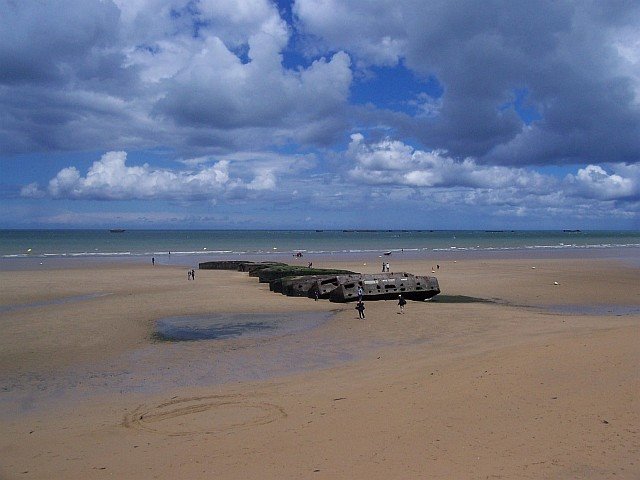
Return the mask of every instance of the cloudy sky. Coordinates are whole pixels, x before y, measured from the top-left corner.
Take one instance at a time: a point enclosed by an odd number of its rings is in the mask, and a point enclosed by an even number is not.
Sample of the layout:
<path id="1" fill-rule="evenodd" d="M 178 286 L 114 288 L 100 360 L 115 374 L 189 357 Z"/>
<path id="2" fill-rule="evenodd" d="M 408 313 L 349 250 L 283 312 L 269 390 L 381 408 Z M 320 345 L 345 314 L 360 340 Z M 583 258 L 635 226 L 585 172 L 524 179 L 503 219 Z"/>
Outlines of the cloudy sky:
<path id="1" fill-rule="evenodd" d="M 383 228 L 515 228 L 640 229 L 640 2 L 629 0 L 559 1 L 503 0 L 0 0 L 0 228 Z"/>

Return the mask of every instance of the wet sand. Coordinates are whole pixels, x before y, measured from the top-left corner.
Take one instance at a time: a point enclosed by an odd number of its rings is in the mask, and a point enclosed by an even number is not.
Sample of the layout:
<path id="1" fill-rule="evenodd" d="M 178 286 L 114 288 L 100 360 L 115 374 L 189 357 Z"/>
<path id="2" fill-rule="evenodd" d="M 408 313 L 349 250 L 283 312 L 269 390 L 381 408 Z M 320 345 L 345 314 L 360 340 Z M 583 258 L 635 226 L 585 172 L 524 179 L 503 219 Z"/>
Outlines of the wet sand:
<path id="1" fill-rule="evenodd" d="M 406 260 L 392 255 L 391 270 L 430 275 L 433 266 L 443 292 L 442 301 L 410 302 L 401 316 L 395 301 L 366 302 L 366 320 L 360 320 L 352 304 L 343 305 L 273 294 L 255 279 L 238 272 L 196 271 L 196 281 L 188 281 L 184 267 L 118 264 L 63 269 L 0 271 L 0 478 L 349 478 L 640 478 L 640 428 L 640 267 L 585 255 L 578 258 L 511 258 Z M 331 316 L 311 328 L 274 335 L 176 343 L 153 341 L 154 321 L 167 317 L 217 314 L 278 314 L 282 312 L 325 313 Z M 314 261 L 314 266 L 344 268 L 375 274 L 379 266 L 372 261 Z"/>

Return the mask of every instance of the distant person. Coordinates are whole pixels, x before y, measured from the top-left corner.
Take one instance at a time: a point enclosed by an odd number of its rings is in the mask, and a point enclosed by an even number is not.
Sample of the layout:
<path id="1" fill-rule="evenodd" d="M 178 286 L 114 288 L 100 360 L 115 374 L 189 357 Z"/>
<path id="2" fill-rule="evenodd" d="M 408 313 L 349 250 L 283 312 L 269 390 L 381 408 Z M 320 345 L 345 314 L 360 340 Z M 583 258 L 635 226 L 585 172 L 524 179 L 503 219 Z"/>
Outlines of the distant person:
<path id="1" fill-rule="evenodd" d="M 192 273 L 191 275 L 191 270 L 188 270 L 188 280 L 189 280 L 193 279 L 191 277 Z"/>
<path id="2" fill-rule="evenodd" d="M 308 268 L 312 268 L 312 262 L 309 262 L 308 264 Z"/>
<path id="3" fill-rule="evenodd" d="M 155 263 L 155 259 L 156 258 L 152 257 L 152 264 L 154 267 Z"/>
<path id="4" fill-rule="evenodd" d="M 192 280 L 195 280 L 195 270 L 193 269 L 192 268 L 191 273 Z"/>
<path id="5" fill-rule="evenodd" d="M 314 299 L 316 302 L 319 298 L 319 291 L 320 290 L 316 289 L 314 291 Z"/>
<path id="6" fill-rule="evenodd" d="M 384 261 L 382 264 L 382 272 L 384 273 L 386 270 L 386 264 Z"/>
<path id="7" fill-rule="evenodd" d="M 361 301 L 359 301 L 356 306 L 355 309 L 358 310 L 360 319 L 365 319 L 364 311 L 365 309 L 364 303 Z"/>
<path id="8" fill-rule="evenodd" d="M 388 261 L 386 264 L 386 271 L 389 272 L 390 272 L 390 265 Z"/>
<path id="9" fill-rule="evenodd" d="M 358 286 L 357 293 L 358 297 L 358 301 L 361 302 L 363 298 L 363 288 L 360 286 Z"/>
<path id="10" fill-rule="evenodd" d="M 401 296 L 403 295 L 399 295 L 398 303 L 400 311 L 399 313 L 402 314 L 404 313 L 404 308 L 406 304 L 406 300 Z"/>

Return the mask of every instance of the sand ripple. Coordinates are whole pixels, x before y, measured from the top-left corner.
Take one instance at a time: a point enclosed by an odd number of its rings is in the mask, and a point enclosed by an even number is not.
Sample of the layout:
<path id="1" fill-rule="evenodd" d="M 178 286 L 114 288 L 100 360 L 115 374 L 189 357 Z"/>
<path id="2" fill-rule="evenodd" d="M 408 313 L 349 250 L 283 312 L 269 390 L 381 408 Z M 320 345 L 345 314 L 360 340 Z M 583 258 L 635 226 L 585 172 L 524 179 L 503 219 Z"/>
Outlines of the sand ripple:
<path id="1" fill-rule="evenodd" d="M 284 409 L 277 405 L 249 398 L 232 395 L 212 395 L 206 396 L 183 398 L 176 397 L 159 404 L 150 406 L 142 404 L 124 418 L 123 425 L 128 428 L 150 431 L 171 436 L 177 436 L 199 434 L 211 434 L 230 431 L 268 424 L 286 416 Z"/>

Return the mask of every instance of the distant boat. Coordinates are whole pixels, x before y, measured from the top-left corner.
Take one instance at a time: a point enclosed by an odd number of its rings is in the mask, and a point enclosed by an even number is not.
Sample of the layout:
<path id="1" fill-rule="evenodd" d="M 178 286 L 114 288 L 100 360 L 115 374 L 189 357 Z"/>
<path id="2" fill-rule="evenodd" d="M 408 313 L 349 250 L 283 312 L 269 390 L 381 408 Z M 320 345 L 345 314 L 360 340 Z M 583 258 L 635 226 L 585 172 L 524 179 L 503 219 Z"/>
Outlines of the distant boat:
<path id="1" fill-rule="evenodd" d="M 110 229 L 109 231 L 112 233 L 121 233 L 125 232 L 125 229 Z"/>

